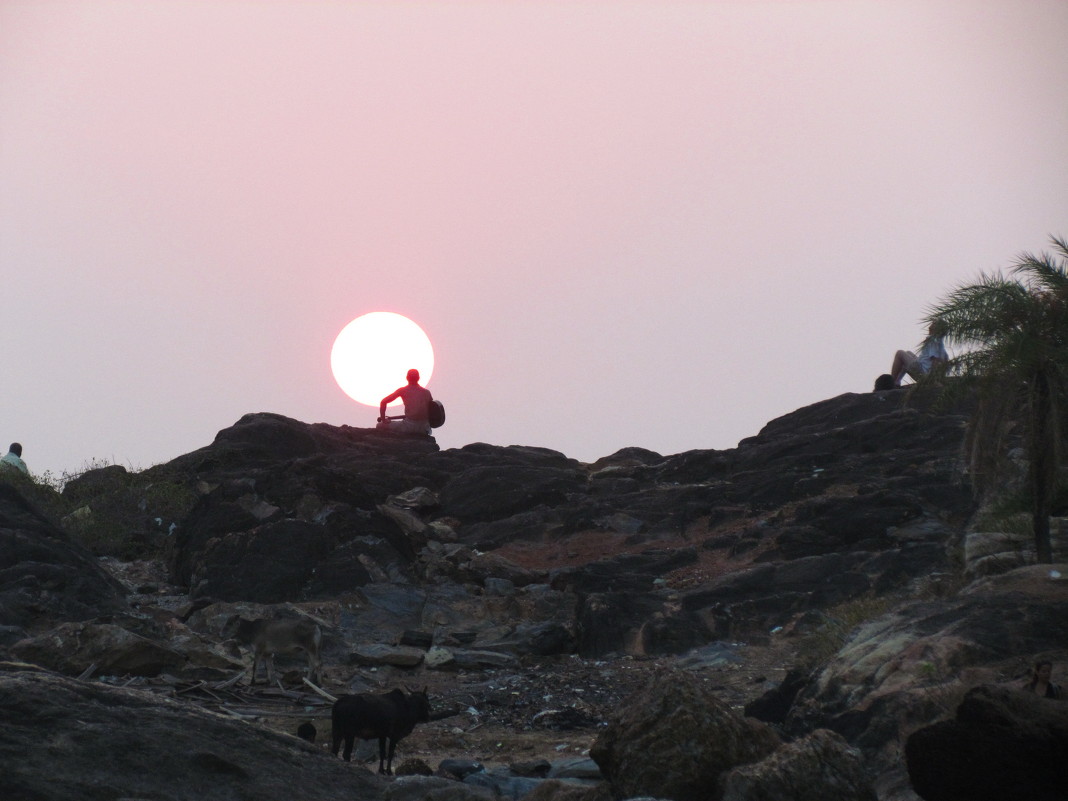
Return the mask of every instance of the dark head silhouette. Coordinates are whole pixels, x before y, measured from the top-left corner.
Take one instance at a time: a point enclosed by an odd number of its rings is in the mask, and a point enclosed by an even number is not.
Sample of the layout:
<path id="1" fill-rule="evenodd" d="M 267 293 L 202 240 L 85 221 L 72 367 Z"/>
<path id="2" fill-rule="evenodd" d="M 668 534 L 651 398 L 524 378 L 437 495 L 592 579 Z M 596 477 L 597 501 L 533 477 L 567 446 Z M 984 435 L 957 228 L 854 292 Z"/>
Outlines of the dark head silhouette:
<path id="1" fill-rule="evenodd" d="M 20 443 L 14 442 L 9 446 L 9 451 L 13 453 L 17 456 L 21 457 L 22 453 L 22 447 Z"/>

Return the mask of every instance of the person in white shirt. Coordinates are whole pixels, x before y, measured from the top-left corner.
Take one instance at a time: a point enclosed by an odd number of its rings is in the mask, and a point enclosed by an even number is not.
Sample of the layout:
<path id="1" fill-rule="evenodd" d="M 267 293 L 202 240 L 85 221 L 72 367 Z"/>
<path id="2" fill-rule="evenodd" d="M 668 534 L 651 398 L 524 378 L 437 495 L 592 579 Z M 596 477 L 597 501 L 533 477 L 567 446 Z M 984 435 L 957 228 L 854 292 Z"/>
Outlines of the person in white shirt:
<path id="1" fill-rule="evenodd" d="M 11 444 L 8 452 L 2 457 L 0 457 L 0 465 L 5 469 L 16 469 L 27 475 L 29 474 L 26 464 L 21 457 L 22 451 L 22 447 L 20 443 L 16 442 Z"/>
<path id="2" fill-rule="evenodd" d="M 937 323 L 932 323 L 928 330 L 928 335 L 924 340 L 921 346 L 919 356 L 912 351 L 898 350 L 894 356 L 891 373 L 895 387 L 900 387 L 902 378 L 907 374 L 917 381 L 931 372 L 933 368 L 939 364 L 945 364 L 948 360 L 948 355 L 943 343 L 944 329 Z"/>

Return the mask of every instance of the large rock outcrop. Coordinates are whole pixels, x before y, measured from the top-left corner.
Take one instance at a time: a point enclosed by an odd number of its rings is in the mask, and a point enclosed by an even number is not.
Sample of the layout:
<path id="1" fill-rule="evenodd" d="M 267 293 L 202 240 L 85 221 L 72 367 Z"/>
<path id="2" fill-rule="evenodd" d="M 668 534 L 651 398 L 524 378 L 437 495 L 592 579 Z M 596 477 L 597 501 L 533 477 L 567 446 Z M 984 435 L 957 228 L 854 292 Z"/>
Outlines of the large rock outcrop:
<path id="1" fill-rule="evenodd" d="M 125 589 L 100 567 L 88 551 L 75 543 L 29 503 L 14 485 L 0 480 L 0 621 L 8 632 L 7 640 L 49 628 L 61 621 L 80 621 L 107 614 L 118 613 L 126 609 Z"/>
<path id="2" fill-rule="evenodd" d="M 632 447 L 588 465 L 543 448 L 481 444 L 442 451 L 432 439 L 296 421 L 276 414 L 248 414 L 209 445 L 147 472 L 180 486 L 189 500 L 169 537 L 168 576 L 144 589 L 120 588 L 16 493 L 0 496 L 0 611 L 17 623 L 0 631 L 0 654 L 30 659 L 72 676 L 95 664 L 97 671 L 218 677 L 234 669 L 233 656 L 217 650 L 220 616 L 240 608 L 268 614 L 293 606 L 321 621 L 334 685 L 362 690 L 373 666 L 379 677 L 496 671 L 491 696 L 540 657 L 664 657 L 718 647 L 714 640 L 785 638 L 814 631 L 851 603 L 871 604 L 880 611 L 835 646 L 810 679 L 802 672 L 777 696 L 774 716 L 799 743 L 770 755 L 775 738 L 716 703 L 699 658 L 654 694 L 637 696 L 624 712 L 640 720 L 613 741 L 623 719 L 604 732 L 597 748 L 618 797 L 641 792 L 676 798 L 708 798 L 712 779 L 735 769 L 730 791 L 752 799 L 797 780 L 832 791 L 819 765 L 855 765 L 853 748 L 862 748 L 868 773 L 886 769 L 906 731 L 936 719 L 946 698 L 1066 639 L 1064 601 L 1043 577 L 1010 573 L 977 583 L 960 596 L 933 591 L 932 575 L 953 573 L 975 502 L 960 476 L 958 454 L 965 417 L 918 394 L 900 390 L 833 398 L 784 416 L 729 451 L 698 450 L 667 456 Z M 71 501 L 121 492 L 130 477 L 108 469 L 71 483 Z M 580 704 L 547 711 L 585 727 L 599 722 Z M 658 740 L 641 729 L 659 715 L 674 723 Z M 705 753 L 710 724 L 717 752 Z"/>
<path id="3" fill-rule="evenodd" d="M 838 732 L 851 743 L 863 747 L 870 756 L 872 770 L 887 771 L 887 783 L 902 785 L 899 748 L 908 732 L 951 713 L 960 697 L 972 686 L 1025 673 L 1034 654 L 1063 652 L 1068 638 L 1068 580 L 1062 576 L 1065 567 L 1032 566 L 975 582 L 953 597 L 918 600 L 895 607 L 857 626 L 849 640 L 817 671 L 811 683 L 799 692 L 784 722 L 788 733 L 799 734 L 823 727 Z"/>
<path id="4" fill-rule="evenodd" d="M 474 577 L 479 585 L 557 561 L 548 578 L 554 588 L 576 595 L 578 646 L 585 655 L 633 649 L 635 653 L 677 653 L 713 638 L 781 625 L 800 612 L 899 587 L 947 564 L 946 542 L 959 537 L 973 501 L 957 479 L 956 456 L 964 419 L 904 390 L 833 398 L 769 423 L 760 434 L 727 451 L 693 451 L 668 457 L 631 448 L 587 466 L 545 448 L 477 444 L 443 452 L 429 439 L 397 437 L 371 430 L 303 423 L 276 415 L 247 415 L 210 445 L 165 466 L 201 489 L 201 500 L 179 527 L 172 545 L 171 579 L 197 596 L 268 603 L 325 599 L 385 582 L 418 586 L 452 580 L 471 585 L 469 565 L 454 558 L 460 545 L 497 555 L 503 574 Z M 580 618 L 614 606 L 613 633 L 586 637 Z M 417 509 L 390 500 L 418 489 L 424 496 Z M 710 561 L 718 565 L 714 575 L 701 580 Z"/>

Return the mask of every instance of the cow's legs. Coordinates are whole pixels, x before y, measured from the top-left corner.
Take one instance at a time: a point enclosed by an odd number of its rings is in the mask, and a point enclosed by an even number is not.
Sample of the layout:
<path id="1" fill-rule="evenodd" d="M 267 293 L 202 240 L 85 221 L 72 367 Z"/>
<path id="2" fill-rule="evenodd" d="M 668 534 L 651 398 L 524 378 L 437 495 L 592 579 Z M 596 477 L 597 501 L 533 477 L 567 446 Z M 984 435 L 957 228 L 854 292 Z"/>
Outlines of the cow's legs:
<path id="1" fill-rule="evenodd" d="M 257 672 L 258 668 L 261 658 L 258 654 L 254 654 L 253 662 L 251 672 L 250 684 L 256 684 L 257 678 Z"/>
<path id="2" fill-rule="evenodd" d="M 379 756 L 380 754 L 379 774 L 388 774 L 390 773 L 389 769 L 384 767 L 386 760 L 386 737 L 379 737 Z"/>
<path id="3" fill-rule="evenodd" d="M 267 675 L 267 683 L 273 686 L 274 681 L 273 654 L 266 654 L 264 659 Z"/>
<path id="4" fill-rule="evenodd" d="M 390 738 L 389 745 L 386 772 L 388 775 L 392 775 L 392 762 L 393 760 L 397 742 L 395 738 Z"/>

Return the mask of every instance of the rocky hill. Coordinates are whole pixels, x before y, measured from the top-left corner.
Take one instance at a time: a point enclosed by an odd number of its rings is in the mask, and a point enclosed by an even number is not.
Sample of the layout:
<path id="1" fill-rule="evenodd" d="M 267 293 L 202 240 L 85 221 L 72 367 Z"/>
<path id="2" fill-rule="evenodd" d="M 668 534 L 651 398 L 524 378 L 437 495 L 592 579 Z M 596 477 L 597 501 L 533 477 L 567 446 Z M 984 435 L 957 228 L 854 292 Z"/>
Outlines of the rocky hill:
<path id="1" fill-rule="evenodd" d="M 729 451 L 698 450 L 667 456 L 631 447 L 589 465 L 538 447 L 474 445 L 442 451 L 432 439 L 297 421 L 269 413 L 248 414 L 205 447 L 139 474 L 103 467 L 68 483 L 54 509 L 17 480 L 0 480 L 0 659 L 0 796 L 7 798 L 312 798 L 450 795 L 533 797 L 791 798 L 798 786 L 820 798 L 916 799 L 907 771 L 923 772 L 922 759 L 904 757 L 909 736 L 951 716 L 971 687 L 1019 683 L 1036 656 L 1068 665 L 1068 589 L 1058 570 L 1035 566 L 1018 534 L 984 528 L 959 459 L 967 409 L 946 409 L 919 393 L 897 390 L 833 398 L 784 416 Z M 429 688 L 435 718 L 401 743 L 399 756 L 420 757 L 438 777 L 381 779 L 291 735 L 304 720 L 329 733 L 330 702 L 300 678 L 301 659 L 278 658 L 285 684 L 256 690 L 248 684 L 247 657 L 221 635 L 233 615 L 310 618 L 324 631 L 322 691 L 331 696 L 417 685 Z M 119 529 L 138 542 L 139 558 L 93 558 L 89 533 Z M 928 798 L 949 798 L 936 782 L 913 778 Z"/>

